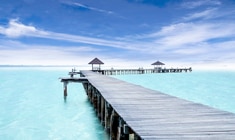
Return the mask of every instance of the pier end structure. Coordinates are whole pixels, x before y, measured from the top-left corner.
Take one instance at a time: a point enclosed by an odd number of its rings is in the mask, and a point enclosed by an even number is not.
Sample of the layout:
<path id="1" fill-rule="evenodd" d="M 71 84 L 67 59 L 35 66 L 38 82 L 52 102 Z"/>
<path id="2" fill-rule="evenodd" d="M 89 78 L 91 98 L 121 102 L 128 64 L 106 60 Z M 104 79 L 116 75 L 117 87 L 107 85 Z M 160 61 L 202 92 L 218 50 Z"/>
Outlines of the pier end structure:
<path id="1" fill-rule="evenodd" d="M 87 63 L 92 65 L 92 70 L 95 71 L 100 71 L 101 69 L 101 65 L 104 64 L 100 59 L 96 58 L 94 58 L 91 62 Z M 98 65 L 98 67 L 94 67 L 94 65 Z"/>
<path id="2" fill-rule="evenodd" d="M 107 69 L 101 69 L 101 65 L 104 64 L 100 59 L 96 58 L 94 58 L 91 62 L 87 63 L 92 65 L 92 71 L 95 72 L 100 73 L 104 75 L 115 75 L 132 74 L 142 74 L 159 73 L 174 73 L 191 72 L 192 70 L 192 68 L 191 67 L 187 68 L 162 68 L 162 65 L 166 65 L 165 64 L 159 61 L 157 61 L 152 64 L 150 64 L 154 66 L 154 68 L 152 69 L 146 69 L 142 68 L 134 69 L 113 69 L 115 68 Z M 98 65 L 98 67 L 93 66 L 95 65 Z"/>
<path id="3" fill-rule="evenodd" d="M 169 139 L 183 140 L 194 139 L 225 139 L 232 140 L 235 136 L 235 114 L 215 109 L 201 104 L 195 103 L 181 99 L 162 93 L 144 88 L 144 87 L 132 84 L 98 73 L 90 71 L 81 71 L 81 78 L 87 79 L 87 81 L 82 83 L 87 95 L 95 110 L 97 115 L 105 129 L 110 135 L 110 140 L 138 140 Z"/>
<path id="4" fill-rule="evenodd" d="M 62 81 L 60 82 L 63 82 L 64 93 L 64 97 L 65 101 L 68 95 L 67 88 L 67 87 L 70 82 L 84 83 L 88 83 L 88 82 L 87 78 L 83 77 L 76 77 L 76 78 L 71 75 L 74 75 L 79 74 L 77 72 L 75 73 L 71 73 L 71 72 L 68 74 L 72 76 L 67 78 L 58 78 Z M 79 73 L 80 74 L 80 71 Z"/>

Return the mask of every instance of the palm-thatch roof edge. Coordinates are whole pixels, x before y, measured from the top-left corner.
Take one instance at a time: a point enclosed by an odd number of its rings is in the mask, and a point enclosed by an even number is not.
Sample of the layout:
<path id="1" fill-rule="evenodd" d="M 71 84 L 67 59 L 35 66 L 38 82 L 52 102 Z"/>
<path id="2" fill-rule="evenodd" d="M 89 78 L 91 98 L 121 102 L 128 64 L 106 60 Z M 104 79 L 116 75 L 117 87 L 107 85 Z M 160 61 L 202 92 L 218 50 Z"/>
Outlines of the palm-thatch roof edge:
<path id="1" fill-rule="evenodd" d="M 97 58 L 95 58 L 90 62 L 87 64 L 104 64 L 102 61 Z"/>

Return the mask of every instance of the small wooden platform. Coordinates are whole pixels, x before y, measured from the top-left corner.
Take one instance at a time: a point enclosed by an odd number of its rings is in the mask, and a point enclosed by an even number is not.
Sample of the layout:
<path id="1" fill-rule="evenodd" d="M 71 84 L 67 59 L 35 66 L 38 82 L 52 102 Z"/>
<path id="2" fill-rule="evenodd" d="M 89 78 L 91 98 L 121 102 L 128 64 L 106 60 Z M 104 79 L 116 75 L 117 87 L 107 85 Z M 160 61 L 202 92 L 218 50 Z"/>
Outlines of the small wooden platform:
<path id="1" fill-rule="evenodd" d="M 109 132 L 111 139 L 132 139 L 157 140 L 169 139 L 176 140 L 200 139 L 207 140 L 235 140 L 235 114 L 213 108 L 200 104 L 191 102 L 159 92 L 145 88 L 141 86 L 132 84 L 110 77 L 89 71 L 81 71 L 81 75 L 85 77 L 89 82 L 83 84 L 88 96 L 93 104 L 102 123 Z M 115 121 L 119 121 L 116 124 Z"/>
<path id="2" fill-rule="evenodd" d="M 75 77 L 77 78 L 73 77 L 68 77 L 70 78 L 58 78 L 61 79 L 61 82 L 73 82 L 86 83 L 88 82 L 88 79 L 84 77 Z"/>

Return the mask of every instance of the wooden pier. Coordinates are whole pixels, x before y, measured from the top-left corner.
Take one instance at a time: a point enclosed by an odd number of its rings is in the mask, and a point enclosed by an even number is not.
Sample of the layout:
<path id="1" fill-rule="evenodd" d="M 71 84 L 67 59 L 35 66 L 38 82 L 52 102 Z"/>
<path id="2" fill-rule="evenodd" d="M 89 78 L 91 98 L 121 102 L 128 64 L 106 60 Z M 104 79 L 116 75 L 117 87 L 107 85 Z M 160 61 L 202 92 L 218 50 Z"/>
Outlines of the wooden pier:
<path id="1" fill-rule="evenodd" d="M 134 74 L 142 74 L 159 73 L 176 73 L 187 72 L 191 72 L 192 70 L 191 66 L 190 68 L 163 68 L 147 69 L 140 68 L 138 69 L 114 69 L 98 70 L 93 70 L 93 72 L 97 72 L 102 74 L 105 75 L 117 75 Z"/>
<path id="2" fill-rule="evenodd" d="M 235 114 L 213 108 L 200 104 L 191 102 L 159 92 L 145 88 L 141 86 L 128 83 L 114 78 L 90 71 L 81 71 L 81 77 L 76 79 L 72 77 L 68 78 L 61 78 L 61 80 L 64 84 L 67 91 L 67 83 L 72 82 L 81 82 L 83 85 L 89 99 L 93 105 L 99 119 L 106 130 L 110 135 L 110 140 L 161 140 L 165 139 L 180 140 L 196 139 L 211 140 L 234 140 L 235 136 Z"/>

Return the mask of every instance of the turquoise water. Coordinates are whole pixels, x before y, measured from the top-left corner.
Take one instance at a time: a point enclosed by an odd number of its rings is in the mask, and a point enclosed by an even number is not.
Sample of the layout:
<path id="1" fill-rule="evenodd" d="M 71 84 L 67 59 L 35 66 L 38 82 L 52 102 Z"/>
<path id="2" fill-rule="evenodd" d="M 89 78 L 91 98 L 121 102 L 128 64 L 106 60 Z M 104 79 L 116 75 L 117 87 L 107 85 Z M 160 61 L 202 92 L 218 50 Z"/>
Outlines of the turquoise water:
<path id="1" fill-rule="evenodd" d="M 0 68 L 0 135 L 0 140 L 45 140 L 49 139 L 54 140 L 108 140 L 107 136 L 97 117 L 91 105 L 88 100 L 81 84 L 68 84 L 68 98 L 66 102 L 64 102 L 63 95 L 63 86 L 58 78 L 60 77 L 67 76 L 69 70 L 55 70 L 58 68 Z"/>
<path id="2" fill-rule="evenodd" d="M 119 79 L 124 80 L 136 84 L 155 90 L 175 96 L 181 98 L 195 102 L 200 103 L 219 109 L 235 113 L 235 71 L 194 71 L 191 73 L 167 73 L 155 74 L 133 75 L 121 75 L 113 76 Z"/>
<path id="3" fill-rule="evenodd" d="M 64 102 L 63 95 L 63 86 L 58 78 L 68 76 L 68 72 L 72 68 L 34 68 L 27 67 L 25 68 L 0 68 L 0 135 L 0 139 L 7 140 L 32 140 L 46 140 L 44 139 L 57 140 L 109 140 L 104 130 L 96 116 L 95 112 L 88 100 L 81 84 L 72 83 L 68 85 L 68 97 L 66 102 Z M 208 72 L 204 71 L 198 72 L 189 73 L 178 73 L 156 74 L 132 75 L 120 75 L 115 77 L 140 85 L 175 96 L 196 102 L 202 103 L 210 106 L 235 113 L 235 72 Z"/>

